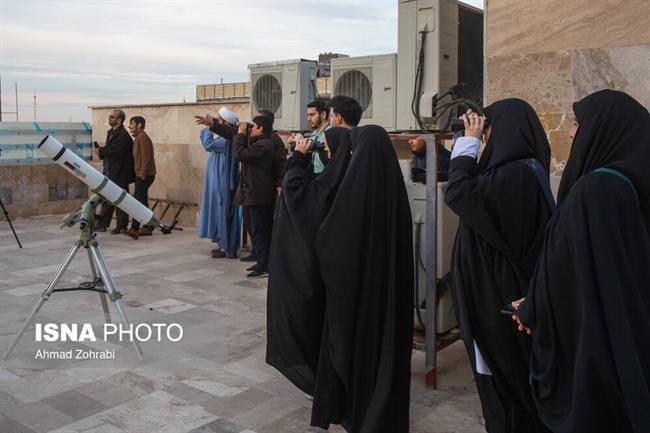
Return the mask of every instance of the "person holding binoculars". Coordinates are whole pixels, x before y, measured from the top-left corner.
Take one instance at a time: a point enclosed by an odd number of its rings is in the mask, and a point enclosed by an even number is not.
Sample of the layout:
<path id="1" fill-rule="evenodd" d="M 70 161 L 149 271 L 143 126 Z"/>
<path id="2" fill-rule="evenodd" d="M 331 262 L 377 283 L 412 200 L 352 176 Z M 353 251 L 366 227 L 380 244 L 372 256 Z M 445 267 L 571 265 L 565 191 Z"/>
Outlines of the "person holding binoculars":
<path id="1" fill-rule="evenodd" d="M 492 433 L 540 433 L 548 431 L 539 419 L 531 393 L 529 382 L 530 341 L 516 330 L 499 312 L 503 305 L 525 295 L 541 249 L 545 229 L 555 205 L 549 188 L 550 147 L 545 133 L 534 109 L 524 101 L 517 99 L 505 99 L 486 107 L 484 117 L 470 111 L 463 115 L 464 136 L 456 140 L 451 156 L 445 202 L 460 218 L 452 256 L 452 277 L 454 304 L 481 401 L 487 432 Z M 482 137 L 485 147 L 479 158 Z"/>

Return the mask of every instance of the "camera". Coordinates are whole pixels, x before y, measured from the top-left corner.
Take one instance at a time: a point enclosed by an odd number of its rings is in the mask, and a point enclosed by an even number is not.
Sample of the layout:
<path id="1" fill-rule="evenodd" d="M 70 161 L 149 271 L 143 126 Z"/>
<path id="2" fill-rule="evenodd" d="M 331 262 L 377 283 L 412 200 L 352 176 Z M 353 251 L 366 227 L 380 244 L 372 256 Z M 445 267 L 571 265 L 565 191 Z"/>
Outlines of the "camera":
<path id="1" fill-rule="evenodd" d="M 308 151 L 315 152 L 319 152 L 324 151 L 325 147 L 324 143 L 319 141 L 315 140 L 308 139 L 309 143 L 309 146 Z M 295 151 L 296 146 L 296 142 L 291 142 L 291 152 Z"/>
<path id="2" fill-rule="evenodd" d="M 465 128 L 463 120 L 459 118 L 452 118 L 450 124 L 450 128 L 452 132 L 454 132 L 463 131 Z M 486 129 L 490 127 L 489 121 L 486 117 L 484 124 L 484 129 Z"/>

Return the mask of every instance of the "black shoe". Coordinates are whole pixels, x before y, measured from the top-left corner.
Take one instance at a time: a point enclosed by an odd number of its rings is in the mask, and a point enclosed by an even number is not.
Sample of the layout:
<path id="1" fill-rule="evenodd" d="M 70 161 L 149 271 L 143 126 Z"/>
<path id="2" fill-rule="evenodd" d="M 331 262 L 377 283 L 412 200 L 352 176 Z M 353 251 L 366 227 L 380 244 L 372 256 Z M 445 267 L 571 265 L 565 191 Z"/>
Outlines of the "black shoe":
<path id="1" fill-rule="evenodd" d="M 252 262 L 257 261 L 257 259 L 256 255 L 250 254 L 247 256 L 245 256 L 241 258 L 240 257 L 240 261 L 245 262 Z"/>
<path id="2" fill-rule="evenodd" d="M 121 234 L 122 229 L 118 228 L 116 228 L 110 231 L 111 236 L 112 235 Z"/>
<path id="3" fill-rule="evenodd" d="M 256 279 L 268 277 L 268 272 L 266 271 L 258 272 L 260 271 L 255 270 L 246 275 L 246 277 L 249 279 Z"/>
<path id="4" fill-rule="evenodd" d="M 222 250 L 218 249 L 220 250 L 213 251 L 211 254 L 211 257 L 214 258 L 224 258 L 226 257 L 226 253 Z"/>
<path id="5" fill-rule="evenodd" d="M 255 271 L 256 269 L 256 265 L 254 265 L 246 269 L 246 271 Z"/>
<path id="6" fill-rule="evenodd" d="M 107 230 L 107 228 L 103 226 L 96 226 L 94 229 L 95 232 L 106 232 Z"/>

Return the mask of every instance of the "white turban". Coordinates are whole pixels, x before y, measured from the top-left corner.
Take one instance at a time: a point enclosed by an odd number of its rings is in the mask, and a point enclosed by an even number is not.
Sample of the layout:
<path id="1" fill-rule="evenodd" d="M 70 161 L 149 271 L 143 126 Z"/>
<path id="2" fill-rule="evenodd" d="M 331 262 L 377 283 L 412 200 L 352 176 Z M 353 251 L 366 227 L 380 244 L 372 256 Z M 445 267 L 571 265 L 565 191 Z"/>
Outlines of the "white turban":
<path id="1" fill-rule="evenodd" d="M 222 118 L 228 123 L 232 125 L 237 125 L 239 120 L 236 114 L 225 106 L 222 106 L 219 110 L 218 112 L 221 117 Z"/>

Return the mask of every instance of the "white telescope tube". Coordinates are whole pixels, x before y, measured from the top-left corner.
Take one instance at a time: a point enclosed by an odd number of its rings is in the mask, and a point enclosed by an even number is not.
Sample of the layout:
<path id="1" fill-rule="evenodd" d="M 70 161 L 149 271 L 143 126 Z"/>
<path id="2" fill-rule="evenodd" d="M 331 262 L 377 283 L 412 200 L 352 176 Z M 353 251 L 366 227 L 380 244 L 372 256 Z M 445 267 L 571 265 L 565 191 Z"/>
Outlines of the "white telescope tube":
<path id="1" fill-rule="evenodd" d="M 38 149 L 47 155 L 64 168 L 83 182 L 94 192 L 100 195 L 107 201 L 119 208 L 144 225 L 157 227 L 159 223 L 154 217 L 153 211 L 148 208 L 139 202 L 131 195 L 93 167 L 50 135 L 47 135 L 38 146 Z"/>

